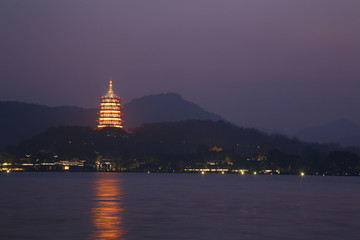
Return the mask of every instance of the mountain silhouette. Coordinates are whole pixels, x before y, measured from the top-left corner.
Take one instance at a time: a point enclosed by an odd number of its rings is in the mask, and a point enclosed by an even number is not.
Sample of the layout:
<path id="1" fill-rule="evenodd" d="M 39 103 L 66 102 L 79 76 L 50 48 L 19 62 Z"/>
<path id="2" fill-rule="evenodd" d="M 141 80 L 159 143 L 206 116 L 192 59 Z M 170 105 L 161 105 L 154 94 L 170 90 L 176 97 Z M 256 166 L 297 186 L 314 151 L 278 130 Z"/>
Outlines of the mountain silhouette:
<path id="1" fill-rule="evenodd" d="M 125 105 L 124 109 L 124 113 L 125 127 L 130 129 L 139 126 L 144 123 L 167 122 L 189 120 L 187 119 L 208 120 L 214 120 L 212 121 L 224 120 L 220 116 L 210 113 L 206 111 L 199 106 L 191 102 L 184 100 L 181 95 L 173 93 L 167 93 L 163 94 L 151 95 L 135 99 Z"/>
<path id="2" fill-rule="evenodd" d="M 68 106 L 58 107 L 51 107 L 43 105 L 18 102 L 5 102 L 0 102 L 0 110 L 2 113 L 0 120 L 0 147 L 15 144 L 22 140 L 29 138 L 49 128 L 64 125 L 90 126 L 92 128 L 96 128 L 96 122 L 98 109 L 94 108 L 89 109 L 85 108 Z M 220 116 L 207 112 L 197 105 L 183 99 L 180 95 L 172 93 L 161 94 L 142 97 L 134 100 L 125 105 L 123 110 L 125 123 L 124 126 L 129 129 L 139 126 L 144 123 L 179 121 L 191 119 L 206 120 L 223 120 Z"/>
<path id="3" fill-rule="evenodd" d="M 350 146 L 360 146 L 360 125 L 350 120 L 346 119 L 342 119 L 329 123 L 308 128 L 302 129 L 293 135 L 303 141 L 313 142 L 324 143 L 332 142 L 337 143 L 345 147 Z"/>

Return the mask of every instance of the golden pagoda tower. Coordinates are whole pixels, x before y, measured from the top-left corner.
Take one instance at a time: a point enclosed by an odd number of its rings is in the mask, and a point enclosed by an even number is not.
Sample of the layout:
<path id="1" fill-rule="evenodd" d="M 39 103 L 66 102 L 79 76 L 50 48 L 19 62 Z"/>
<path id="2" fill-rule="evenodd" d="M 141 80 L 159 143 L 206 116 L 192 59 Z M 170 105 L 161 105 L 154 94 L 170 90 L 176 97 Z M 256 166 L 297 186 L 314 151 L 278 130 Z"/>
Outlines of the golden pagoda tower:
<path id="1" fill-rule="evenodd" d="M 100 110 L 98 114 L 99 114 L 99 119 L 97 120 L 98 124 L 97 129 L 110 128 L 123 128 L 122 123 L 123 123 L 122 116 L 121 108 L 123 107 L 120 102 L 123 99 L 119 97 L 113 92 L 112 82 L 112 78 L 110 78 L 109 89 L 108 93 L 104 96 L 98 99 L 101 101 L 101 102 L 99 106 Z"/>

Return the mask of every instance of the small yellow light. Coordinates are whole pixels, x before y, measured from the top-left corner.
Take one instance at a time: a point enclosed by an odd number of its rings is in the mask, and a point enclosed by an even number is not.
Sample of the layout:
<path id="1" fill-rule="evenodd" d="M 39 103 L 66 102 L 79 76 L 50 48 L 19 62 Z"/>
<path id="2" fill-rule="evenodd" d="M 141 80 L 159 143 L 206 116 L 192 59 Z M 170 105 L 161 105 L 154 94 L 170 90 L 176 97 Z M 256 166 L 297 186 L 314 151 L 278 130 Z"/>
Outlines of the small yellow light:
<path id="1" fill-rule="evenodd" d="M 244 171 L 241 171 L 241 175 L 244 175 L 245 174 Z"/>
<path id="2" fill-rule="evenodd" d="M 149 174 L 150 172 L 151 171 L 146 172 Z"/>
<path id="3" fill-rule="evenodd" d="M 10 170 L 5 171 L 8 173 L 10 173 Z"/>
<path id="4" fill-rule="evenodd" d="M 69 170 L 69 166 L 64 166 L 64 170 Z"/>
<path id="5" fill-rule="evenodd" d="M 252 174 L 257 175 L 257 172 L 256 171 Z"/>
<path id="6" fill-rule="evenodd" d="M 301 172 L 301 176 L 304 176 L 306 174 L 303 172 Z"/>
<path id="7" fill-rule="evenodd" d="M 204 172 L 203 170 L 201 173 L 202 175 L 206 173 Z"/>
<path id="8" fill-rule="evenodd" d="M 224 171 L 220 172 L 223 174 L 224 174 Z"/>

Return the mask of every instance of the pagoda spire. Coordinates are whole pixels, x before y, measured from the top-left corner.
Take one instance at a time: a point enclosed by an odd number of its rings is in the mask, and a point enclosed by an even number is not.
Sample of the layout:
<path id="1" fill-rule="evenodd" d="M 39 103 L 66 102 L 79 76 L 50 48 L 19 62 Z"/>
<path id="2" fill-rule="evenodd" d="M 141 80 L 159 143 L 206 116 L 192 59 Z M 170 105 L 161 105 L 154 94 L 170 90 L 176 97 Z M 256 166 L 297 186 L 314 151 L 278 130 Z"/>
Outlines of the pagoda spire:
<path id="1" fill-rule="evenodd" d="M 109 90 L 109 92 L 113 92 L 112 85 L 112 76 L 110 76 Z"/>

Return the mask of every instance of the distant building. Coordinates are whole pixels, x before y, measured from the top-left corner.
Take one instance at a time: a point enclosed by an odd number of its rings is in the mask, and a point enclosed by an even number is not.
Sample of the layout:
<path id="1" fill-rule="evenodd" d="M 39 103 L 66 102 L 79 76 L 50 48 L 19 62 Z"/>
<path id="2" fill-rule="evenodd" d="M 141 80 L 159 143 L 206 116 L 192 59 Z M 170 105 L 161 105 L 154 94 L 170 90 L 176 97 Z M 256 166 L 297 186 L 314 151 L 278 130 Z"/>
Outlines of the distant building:
<path id="1" fill-rule="evenodd" d="M 121 111 L 122 106 L 120 102 L 123 99 L 119 97 L 113 92 L 112 85 L 112 81 L 110 78 L 109 89 L 108 94 L 98 99 L 102 101 L 101 102 L 99 106 L 100 110 L 98 114 L 99 114 L 99 119 L 96 121 L 98 122 L 97 129 L 110 128 L 123 128 L 122 112 Z"/>

